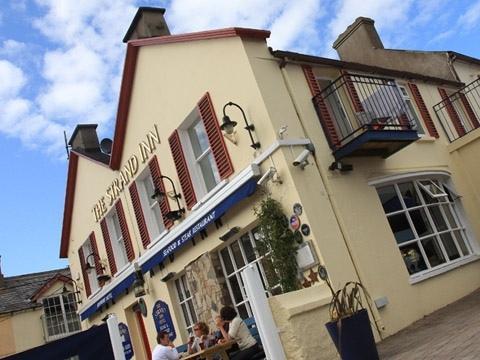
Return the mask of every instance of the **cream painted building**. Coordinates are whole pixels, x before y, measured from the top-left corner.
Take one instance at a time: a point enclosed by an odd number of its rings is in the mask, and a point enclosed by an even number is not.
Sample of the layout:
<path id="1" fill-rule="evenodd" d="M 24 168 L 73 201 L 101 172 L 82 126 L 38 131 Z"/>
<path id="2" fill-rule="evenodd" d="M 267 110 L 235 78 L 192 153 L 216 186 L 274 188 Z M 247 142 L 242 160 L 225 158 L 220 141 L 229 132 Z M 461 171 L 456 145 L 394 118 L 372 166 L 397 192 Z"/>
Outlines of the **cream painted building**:
<path id="1" fill-rule="evenodd" d="M 460 101 L 473 128 L 453 138 L 447 124 L 457 130 L 462 121 L 459 105 L 449 96 L 465 89 L 463 79 L 420 71 L 390 68 L 382 65 L 335 60 L 283 51 L 271 51 L 267 46 L 268 31 L 234 28 L 175 35 L 169 33 L 161 9 L 140 8 L 125 38 L 127 49 L 113 142 L 98 140 L 94 125 L 79 125 L 72 135 L 60 257 L 68 257 L 74 278 L 78 278 L 83 300 L 79 312 L 84 329 L 101 322 L 107 313 L 113 313 L 129 327 L 136 359 L 148 359 L 160 324 L 156 310 L 169 308 L 178 346 L 185 342 L 195 320 L 210 322 L 221 306 L 231 303 L 244 318 L 253 315 L 239 273 L 249 263 L 256 263 L 268 290 L 276 287 L 264 274 L 265 259 L 259 258 L 255 245 L 261 238 L 253 210 L 268 193 L 281 203 L 291 223 L 303 250 L 310 250 L 314 261 L 306 262 L 299 277 L 300 290 L 268 298 L 288 359 L 336 358 L 336 352 L 323 326 L 328 319 L 329 290 L 318 278 L 317 264 L 325 264 L 335 288 L 350 280 L 362 281 L 373 299 L 368 305 L 377 341 L 382 340 L 429 313 L 452 302 L 478 288 L 480 222 L 479 169 L 474 167 L 480 133 L 470 115 L 480 116 L 479 103 L 469 102 L 471 111 Z M 233 135 L 221 130 L 223 115 L 238 123 Z M 136 297 L 132 286 L 141 272 L 146 294 Z M 480 75 L 480 67 L 471 61 L 472 72 Z M 144 302 L 148 316 L 140 315 Z M 246 121 L 255 127 L 243 130 Z"/>
<path id="2" fill-rule="evenodd" d="M 0 358 L 27 350 L 78 332 L 81 327 L 79 318 L 77 314 L 77 295 L 74 291 L 74 286 L 68 268 L 17 276 L 5 277 L 0 273 Z"/>

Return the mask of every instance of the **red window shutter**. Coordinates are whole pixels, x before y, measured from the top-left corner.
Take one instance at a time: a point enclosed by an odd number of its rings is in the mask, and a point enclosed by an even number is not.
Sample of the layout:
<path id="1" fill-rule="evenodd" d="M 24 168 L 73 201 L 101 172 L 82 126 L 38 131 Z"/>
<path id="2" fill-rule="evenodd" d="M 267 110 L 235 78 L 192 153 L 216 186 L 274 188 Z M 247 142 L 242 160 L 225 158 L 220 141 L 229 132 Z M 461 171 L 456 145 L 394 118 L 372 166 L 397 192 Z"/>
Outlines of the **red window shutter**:
<path id="1" fill-rule="evenodd" d="M 110 269 L 112 277 L 117 272 L 117 268 L 116 265 L 112 246 L 107 224 L 106 219 L 102 219 L 100 223 L 106 251 Z"/>
<path id="2" fill-rule="evenodd" d="M 198 109 L 206 130 L 207 136 L 218 171 L 221 178 L 222 179 L 228 178 L 234 171 L 233 166 L 226 147 L 222 133 L 214 109 L 209 93 L 207 92 L 198 103 Z"/>
<path id="3" fill-rule="evenodd" d="M 316 109 L 322 127 L 327 137 L 327 139 L 331 148 L 334 149 L 338 146 L 340 142 L 333 120 L 327 107 L 322 97 L 323 96 L 315 96 L 321 93 L 320 87 L 315 77 L 311 66 L 304 65 L 302 68 L 312 95 L 315 109 Z"/>
<path id="4" fill-rule="evenodd" d="M 185 157 L 183 152 L 182 147 L 177 130 L 175 130 L 168 139 L 172 155 L 179 179 L 186 205 L 189 210 L 196 204 L 197 200 L 187 165 Z"/>
<path id="5" fill-rule="evenodd" d="M 467 114 L 474 128 L 476 128 L 480 127 L 480 124 L 467 98 L 464 93 L 459 93 L 460 98 Z"/>
<path id="6" fill-rule="evenodd" d="M 130 185 L 129 190 L 131 199 L 134 210 L 135 215 L 138 226 L 143 247 L 146 248 L 151 240 L 148 231 L 138 192 L 137 187 L 135 181 Z"/>
<path id="7" fill-rule="evenodd" d="M 416 84 L 408 83 L 410 91 L 413 96 L 415 102 L 424 122 L 430 136 L 437 138 L 439 138 L 439 135 L 432 118 Z"/>
<path id="8" fill-rule="evenodd" d="M 115 205 L 118 217 L 121 230 L 128 261 L 131 262 L 134 260 L 135 256 L 131 239 L 126 221 L 125 215 L 121 201 L 118 201 Z"/>
<path id="9" fill-rule="evenodd" d="M 80 248 L 78 251 L 81 269 L 84 282 L 85 291 L 86 293 L 86 297 L 89 297 L 91 293 L 91 289 L 88 276 L 86 269 L 85 257 L 84 256 L 83 248 Z"/>
<path id="10" fill-rule="evenodd" d="M 363 112 L 364 108 L 361 102 L 354 84 L 348 72 L 342 71 L 343 76 L 344 75 L 345 79 L 345 83 L 353 105 L 355 111 L 358 112 Z"/>
<path id="11" fill-rule="evenodd" d="M 464 127 L 452 103 L 451 102 L 445 89 L 439 88 L 438 89 L 440 95 L 444 101 L 447 111 L 457 133 L 460 137 L 466 134 L 465 128 Z"/>
<path id="12" fill-rule="evenodd" d="M 89 237 L 92 251 L 95 255 L 91 257 L 93 257 L 95 266 L 96 274 L 99 275 L 103 274 L 103 268 L 101 264 L 100 263 L 100 259 L 97 246 L 96 239 L 94 232 L 92 232 Z"/>
<path id="13" fill-rule="evenodd" d="M 149 163 L 149 167 L 150 171 L 153 181 L 155 187 L 164 193 L 166 192 L 163 180 L 161 177 L 161 173 L 156 154 Z M 162 219 L 164 224 L 167 229 L 173 226 L 173 221 L 167 218 L 166 215 L 170 212 L 170 208 L 167 196 L 165 196 L 160 203 L 160 207 L 162 215 Z"/>

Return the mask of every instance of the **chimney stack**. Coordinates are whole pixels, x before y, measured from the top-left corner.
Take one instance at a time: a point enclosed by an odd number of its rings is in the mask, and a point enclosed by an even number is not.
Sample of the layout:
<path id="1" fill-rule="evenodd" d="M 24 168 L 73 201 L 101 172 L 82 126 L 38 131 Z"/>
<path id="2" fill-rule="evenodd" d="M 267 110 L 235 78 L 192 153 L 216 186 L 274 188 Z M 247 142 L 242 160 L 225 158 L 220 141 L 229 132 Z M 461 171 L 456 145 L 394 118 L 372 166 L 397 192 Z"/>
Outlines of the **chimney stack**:
<path id="1" fill-rule="evenodd" d="M 71 146 L 72 150 L 80 150 L 80 152 L 93 153 L 97 152 L 101 152 L 97 132 L 96 133 L 97 124 L 80 124 L 82 125 L 77 125 L 68 143 Z"/>
<path id="2" fill-rule="evenodd" d="M 385 49 L 374 25 L 374 20 L 364 17 L 358 17 L 343 33 L 338 36 L 337 40 L 333 43 L 333 47 L 337 52 L 341 60 L 362 62 L 363 54 L 370 53 L 373 48 L 380 49 Z"/>
<path id="3" fill-rule="evenodd" d="M 161 8 L 147 7 L 139 7 L 129 28 L 123 39 L 124 44 L 130 40 L 170 35 L 170 31 L 164 18 L 165 9 Z"/>

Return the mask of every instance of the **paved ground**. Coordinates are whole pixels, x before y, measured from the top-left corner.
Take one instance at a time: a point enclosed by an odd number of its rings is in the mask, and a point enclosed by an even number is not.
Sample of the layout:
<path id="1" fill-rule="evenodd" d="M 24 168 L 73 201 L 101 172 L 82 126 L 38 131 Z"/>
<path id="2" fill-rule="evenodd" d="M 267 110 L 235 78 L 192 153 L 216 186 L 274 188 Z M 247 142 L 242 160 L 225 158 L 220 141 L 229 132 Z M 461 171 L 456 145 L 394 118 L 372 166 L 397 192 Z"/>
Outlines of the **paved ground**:
<path id="1" fill-rule="evenodd" d="M 471 294 L 429 315 L 377 345 L 381 359 L 390 360 L 451 360 L 480 360 L 480 288 Z"/>

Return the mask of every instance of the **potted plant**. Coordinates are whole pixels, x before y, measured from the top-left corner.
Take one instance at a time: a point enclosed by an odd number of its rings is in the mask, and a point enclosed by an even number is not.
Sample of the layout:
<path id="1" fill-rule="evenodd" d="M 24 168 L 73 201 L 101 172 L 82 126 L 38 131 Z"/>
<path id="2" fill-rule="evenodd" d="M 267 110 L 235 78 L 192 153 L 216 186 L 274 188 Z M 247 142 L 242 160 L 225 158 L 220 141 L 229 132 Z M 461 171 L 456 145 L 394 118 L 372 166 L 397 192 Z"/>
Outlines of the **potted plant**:
<path id="1" fill-rule="evenodd" d="M 367 299 L 369 296 L 366 290 L 360 282 L 347 282 L 341 290 L 334 291 L 329 280 L 325 267 L 319 266 L 319 274 L 322 280 L 326 281 L 332 294 L 329 310 L 331 320 L 325 325 L 339 353 L 340 357 L 344 360 L 374 360 L 379 358 L 367 311 L 363 305 L 362 298 Z"/>

